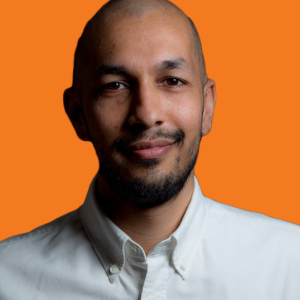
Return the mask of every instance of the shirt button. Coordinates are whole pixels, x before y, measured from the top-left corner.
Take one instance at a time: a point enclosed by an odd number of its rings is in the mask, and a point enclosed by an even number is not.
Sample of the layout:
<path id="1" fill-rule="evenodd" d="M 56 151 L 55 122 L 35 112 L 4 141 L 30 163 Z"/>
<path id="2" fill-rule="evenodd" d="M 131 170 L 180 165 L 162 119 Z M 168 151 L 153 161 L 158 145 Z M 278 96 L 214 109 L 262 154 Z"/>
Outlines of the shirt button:
<path id="1" fill-rule="evenodd" d="M 148 299 L 149 300 L 155 300 L 157 299 L 153 296 L 149 296 Z"/>
<path id="2" fill-rule="evenodd" d="M 186 263 L 181 263 L 180 267 L 184 272 L 187 268 L 187 267 Z"/>
<path id="3" fill-rule="evenodd" d="M 119 269 L 117 265 L 113 265 L 110 267 L 110 271 L 113 275 L 114 274 L 118 273 Z"/>
<path id="4" fill-rule="evenodd" d="M 137 252 L 138 251 L 134 248 L 131 248 L 130 250 L 131 254 L 136 254 Z"/>

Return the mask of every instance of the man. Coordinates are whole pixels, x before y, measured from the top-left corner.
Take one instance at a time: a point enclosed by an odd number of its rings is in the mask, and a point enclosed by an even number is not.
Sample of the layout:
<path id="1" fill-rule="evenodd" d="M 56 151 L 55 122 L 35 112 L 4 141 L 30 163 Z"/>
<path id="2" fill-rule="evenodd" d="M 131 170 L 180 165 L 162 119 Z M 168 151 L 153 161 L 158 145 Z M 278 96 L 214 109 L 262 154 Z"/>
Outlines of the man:
<path id="1" fill-rule="evenodd" d="M 193 24 L 176 6 L 165 0 L 110 0 L 87 24 L 77 46 L 74 65 L 73 86 L 65 91 L 64 98 L 65 109 L 80 139 L 92 142 L 99 160 L 99 171 L 92 182 L 85 203 L 79 209 L 64 216 L 29 233 L 8 239 L 0 244 L 0 299 L 231 299 L 282 299 L 295 300 L 300 298 L 300 231 L 299 226 L 217 203 L 203 196 L 193 172 L 201 138 L 210 132 L 216 96 L 214 81 L 207 78 L 200 40 Z"/>

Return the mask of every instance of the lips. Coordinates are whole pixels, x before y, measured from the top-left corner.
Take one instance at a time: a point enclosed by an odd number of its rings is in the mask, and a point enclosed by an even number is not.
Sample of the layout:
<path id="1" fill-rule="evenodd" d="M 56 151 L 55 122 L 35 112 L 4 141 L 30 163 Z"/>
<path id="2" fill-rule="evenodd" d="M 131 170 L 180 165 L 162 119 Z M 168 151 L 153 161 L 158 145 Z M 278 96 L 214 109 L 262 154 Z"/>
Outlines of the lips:
<path id="1" fill-rule="evenodd" d="M 126 152 L 130 155 L 135 157 L 139 159 L 154 159 L 159 158 L 165 155 L 172 147 L 174 143 L 166 140 L 157 140 L 155 141 L 145 141 L 136 143 L 127 147 L 127 151 Z"/>

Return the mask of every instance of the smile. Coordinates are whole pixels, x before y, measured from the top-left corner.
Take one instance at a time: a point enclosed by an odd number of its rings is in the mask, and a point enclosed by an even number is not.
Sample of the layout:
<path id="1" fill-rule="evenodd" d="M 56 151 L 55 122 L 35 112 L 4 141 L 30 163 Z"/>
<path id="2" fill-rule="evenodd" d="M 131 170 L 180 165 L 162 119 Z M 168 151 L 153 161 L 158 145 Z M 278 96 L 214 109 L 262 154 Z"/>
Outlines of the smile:
<path id="1" fill-rule="evenodd" d="M 135 143 L 135 144 L 128 147 L 126 152 L 131 156 L 134 156 L 135 158 L 142 159 L 155 159 L 160 158 L 170 151 L 174 143 L 169 141 L 161 140 L 156 140 L 158 141 L 148 142 L 143 142 Z"/>

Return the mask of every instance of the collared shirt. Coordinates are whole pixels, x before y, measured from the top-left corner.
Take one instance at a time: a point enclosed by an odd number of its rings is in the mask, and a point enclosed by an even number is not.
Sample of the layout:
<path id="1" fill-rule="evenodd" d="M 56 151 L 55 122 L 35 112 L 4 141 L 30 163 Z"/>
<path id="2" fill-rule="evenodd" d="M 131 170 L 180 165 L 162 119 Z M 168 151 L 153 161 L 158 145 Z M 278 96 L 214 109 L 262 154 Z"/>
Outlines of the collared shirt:
<path id="1" fill-rule="evenodd" d="M 101 299 L 122 300 L 133 300 L 137 299 L 150 300 L 175 299 L 229 300 L 300 300 L 300 226 L 259 214 L 228 206 L 214 201 L 203 196 L 196 178 L 194 191 L 190 204 L 178 229 L 167 239 L 160 243 L 146 256 L 142 248 L 104 215 L 97 203 L 95 195 L 96 179 L 93 180 L 84 204 L 77 210 L 61 217 L 28 233 L 9 238 L 0 243 L 0 300 L 97 300 Z"/>

